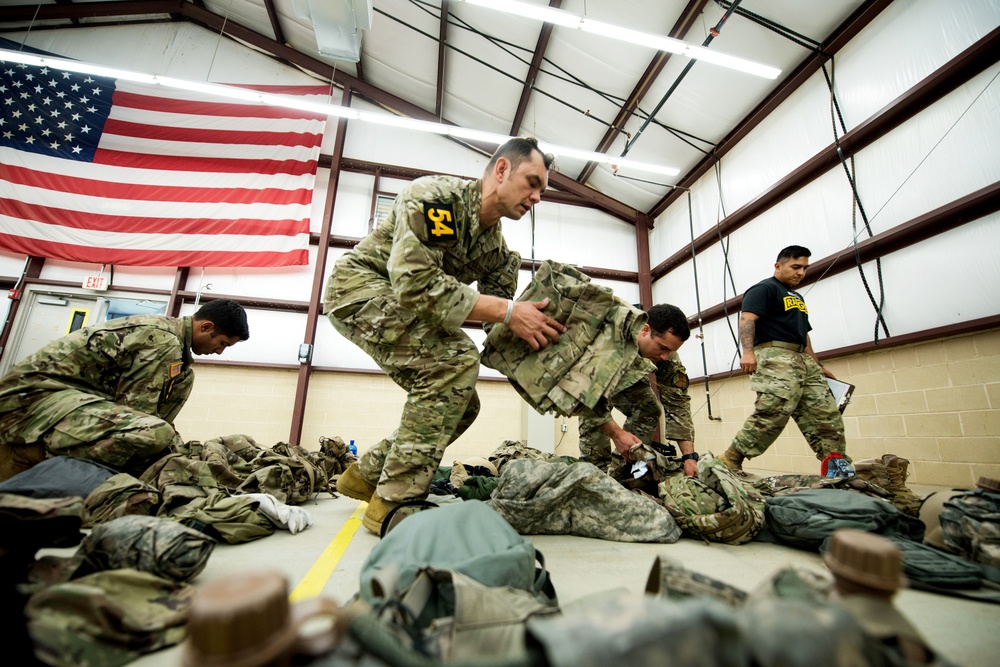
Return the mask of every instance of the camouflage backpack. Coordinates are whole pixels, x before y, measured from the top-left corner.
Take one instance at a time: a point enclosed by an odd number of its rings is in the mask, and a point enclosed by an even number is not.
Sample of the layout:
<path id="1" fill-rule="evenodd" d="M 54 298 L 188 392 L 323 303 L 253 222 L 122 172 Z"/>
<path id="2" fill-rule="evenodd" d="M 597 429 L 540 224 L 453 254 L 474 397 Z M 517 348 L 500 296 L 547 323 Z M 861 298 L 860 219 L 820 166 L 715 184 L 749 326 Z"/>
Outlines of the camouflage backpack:
<path id="1" fill-rule="evenodd" d="M 982 476 L 977 483 L 978 488 L 960 494 L 946 501 L 939 517 L 943 539 L 946 548 L 963 557 L 981 565 L 985 576 L 991 581 L 1000 583 L 1000 481 Z"/>
<path id="2" fill-rule="evenodd" d="M 537 449 L 531 447 L 521 441 L 511 440 L 506 440 L 487 457 L 489 462 L 491 462 L 500 474 L 504 465 L 510 461 L 523 458 L 542 461 L 548 461 L 556 457 L 555 455 L 545 453 Z"/>
<path id="3" fill-rule="evenodd" d="M 82 542 L 77 556 L 82 560 L 73 578 L 100 571 L 129 568 L 149 573 L 178 582 L 188 582 L 203 571 L 216 544 L 215 540 L 204 533 L 188 527 L 174 520 L 161 517 L 131 515 L 120 517 L 96 527 Z"/>
<path id="4" fill-rule="evenodd" d="M 523 632 L 526 618 L 557 611 L 558 601 L 541 554 L 528 539 L 521 536 L 491 506 L 479 501 L 464 501 L 445 505 L 409 516 L 390 532 L 370 552 L 361 569 L 359 598 L 372 606 L 380 619 L 414 650 L 443 661 L 482 658 L 521 660 L 528 654 Z"/>
<path id="5" fill-rule="evenodd" d="M 99 665 L 103 667 L 119 667 L 134 661 L 143 655 L 179 643 L 186 634 L 187 612 L 195 587 L 134 569 L 117 569 L 98 572 L 50 587 L 31 596 L 25 609 L 30 635 L 34 642 L 36 656 L 42 664 L 62 666 Z"/>
<path id="6" fill-rule="evenodd" d="M 665 506 L 685 533 L 711 541 L 733 544 L 742 544 L 753 539 L 764 526 L 764 499 L 756 490 L 742 484 L 724 464 L 709 455 L 699 460 L 697 479 L 682 474 L 671 476 L 659 484 L 659 492 Z"/>
<path id="7" fill-rule="evenodd" d="M 108 521 L 127 515 L 155 515 L 161 501 L 161 495 L 155 488 L 126 473 L 120 473 L 110 477 L 92 491 L 84 500 L 84 528 L 91 528 Z"/>
<path id="8" fill-rule="evenodd" d="M 648 444 L 637 445 L 630 450 L 630 455 L 633 461 L 626 461 L 616 454 L 612 459 L 612 466 L 608 474 L 628 489 L 640 491 L 653 497 L 658 497 L 659 484 L 683 470 L 683 463 L 674 445 L 653 441 Z"/>
<path id="9" fill-rule="evenodd" d="M 329 437 L 321 436 L 319 440 L 320 448 L 318 452 L 308 452 L 308 456 L 313 463 L 324 471 L 328 478 L 332 480 L 337 476 L 341 474 L 353 463 L 357 461 L 357 457 L 351 452 L 347 444 L 338 436 Z"/>
<path id="10" fill-rule="evenodd" d="M 252 462 L 253 471 L 238 488 L 238 493 L 268 493 L 276 497 L 279 501 L 292 505 L 300 504 L 321 491 L 329 491 L 329 479 L 325 471 L 311 459 L 308 451 L 301 447 L 279 442 L 269 449 L 262 451 Z"/>

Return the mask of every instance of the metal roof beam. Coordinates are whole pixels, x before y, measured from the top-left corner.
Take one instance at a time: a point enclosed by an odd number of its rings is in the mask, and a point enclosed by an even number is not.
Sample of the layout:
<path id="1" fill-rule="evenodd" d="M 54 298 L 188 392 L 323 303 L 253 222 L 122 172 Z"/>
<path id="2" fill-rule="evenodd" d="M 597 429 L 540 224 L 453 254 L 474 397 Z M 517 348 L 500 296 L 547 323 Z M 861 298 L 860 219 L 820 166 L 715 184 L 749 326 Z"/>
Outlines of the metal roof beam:
<path id="1" fill-rule="evenodd" d="M 277 12 L 274 5 L 273 0 L 262 0 L 268 16 L 274 35 L 275 42 L 286 43 Z"/>
<path id="2" fill-rule="evenodd" d="M 518 136 L 520 131 L 527 105 L 541 66 L 553 28 L 552 24 L 543 22 L 532 60 L 529 67 L 512 123 L 510 132 L 510 136 Z M 561 5 L 561 0 L 550 0 L 549 4 L 551 8 L 558 9 Z"/>
<path id="3" fill-rule="evenodd" d="M 910 246 L 997 212 L 1000 208 L 1000 183 L 994 183 L 869 238 L 858 242 L 856 252 L 862 263 L 870 262 L 906 247 Z M 855 248 L 850 246 L 842 251 L 811 263 L 807 275 L 799 284 L 799 288 L 856 268 L 857 264 Z M 708 323 L 738 313 L 741 307 L 743 295 L 741 294 L 702 311 L 702 323 Z"/>
<path id="4" fill-rule="evenodd" d="M 605 153 L 622 133 L 624 128 L 637 109 L 639 104 L 648 92 L 670 58 L 672 54 L 660 51 L 654 57 L 596 148 L 594 152 Z M 671 37 L 683 38 L 699 18 L 708 0 L 689 0 L 680 17 L 667 35 Z M 596 163 L 590 161 L 575 180 L 586 184 L 596 168 Z"/>
<path id="5" fill-rule="evenodd" d="M 158 14 L 180 14 L 185 3 L 183 0 L 158 0 L 128 1 L 121 0 L 110 2 L 93 2 L 66 4 L 30 4 L 0 7 L 0 21 L 9 22 L 43 21 L 64 19 L 75 20 L 86 18 L 126 16 Z"/>
<path id="6" fill-rule="evenodd" d="M 447 30 L 449 11 L 449 4 L 448 0 L 442 0 L 438 46 L 437 79 L 435 98 L 435 115 L 440 118 L 442 114 L 442 103 L 444 88 L 444 72 L 446 53 Z"/>

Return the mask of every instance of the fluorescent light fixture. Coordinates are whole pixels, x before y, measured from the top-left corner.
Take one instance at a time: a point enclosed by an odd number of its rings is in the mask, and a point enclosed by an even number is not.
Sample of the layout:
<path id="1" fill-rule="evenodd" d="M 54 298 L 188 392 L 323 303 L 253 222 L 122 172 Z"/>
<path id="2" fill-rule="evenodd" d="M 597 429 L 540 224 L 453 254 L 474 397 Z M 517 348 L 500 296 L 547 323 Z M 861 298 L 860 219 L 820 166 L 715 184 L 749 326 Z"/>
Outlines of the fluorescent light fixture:
<path id="1" fill-rule="evenodd" d="M 567 11 L 513 0 L 463 0 L 467 3 L 579 30 L 692 58 L 773 80 L 781 73 L 780 69 L 706 48 L 701 46 L 689 44 L 681 40 L 613 25 Z"/>
<path id="2" fill-rule="evenodd" d="M 298 97 L 255 91 L 233 86 L 185 80 L 112 68 L 61 58 L 0 49 L 0 61 L 24 64 L 107 77 L 197 92 L 257 104 L 295 109 L 328 116 L 373 123 L 497 145 L 504 143 L 511 136 L 390 114 L 374 112 Z M 628 168 L 671 176 L 679 175 L 679 169 L 540 142 L 540 147 L 554 155 Z"/>
<path id="3" fill-rule="evenodd" d="M 539 141 L 539 145 L 544 151 L 549 152 L 558 157 L 564 157 L 599 163 L 608 165 L 617 170 L 623 167 L 670 176 L 675 176 L 679 174 L 679 170 L 671 167 L 642 162 L 630 159 L 553 145 Z"/>

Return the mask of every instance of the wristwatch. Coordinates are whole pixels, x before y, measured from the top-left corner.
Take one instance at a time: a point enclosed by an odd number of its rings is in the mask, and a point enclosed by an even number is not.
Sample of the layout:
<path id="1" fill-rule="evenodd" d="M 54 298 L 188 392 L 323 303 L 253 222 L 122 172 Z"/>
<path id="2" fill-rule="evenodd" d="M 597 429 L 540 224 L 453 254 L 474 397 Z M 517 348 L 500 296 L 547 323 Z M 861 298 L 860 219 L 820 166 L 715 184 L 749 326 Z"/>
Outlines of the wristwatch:
<path id="1" fill-rule="evenodd" d="M 694 452 L 686 454 L 681 456 L 681 460 L 684 461 L 689 460 L 693 460 L 697 462 L 700 458 L 698 452 Z"/>

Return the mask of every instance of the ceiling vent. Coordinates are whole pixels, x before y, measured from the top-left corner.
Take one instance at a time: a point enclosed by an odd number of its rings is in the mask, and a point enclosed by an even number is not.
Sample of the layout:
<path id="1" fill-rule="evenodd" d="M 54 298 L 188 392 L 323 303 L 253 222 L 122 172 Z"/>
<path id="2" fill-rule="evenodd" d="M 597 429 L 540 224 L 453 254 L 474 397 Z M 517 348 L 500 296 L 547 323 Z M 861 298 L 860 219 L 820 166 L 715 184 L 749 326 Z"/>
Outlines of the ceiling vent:
<path id="1" fill-rule="evenodd" d="M 373 10 L 372 0 L 293 0 L 297 16 L 312 22 L 320 55 L 351 62 L 358 62 L 360 58 L 362 31 L 371 29 Z"/>

